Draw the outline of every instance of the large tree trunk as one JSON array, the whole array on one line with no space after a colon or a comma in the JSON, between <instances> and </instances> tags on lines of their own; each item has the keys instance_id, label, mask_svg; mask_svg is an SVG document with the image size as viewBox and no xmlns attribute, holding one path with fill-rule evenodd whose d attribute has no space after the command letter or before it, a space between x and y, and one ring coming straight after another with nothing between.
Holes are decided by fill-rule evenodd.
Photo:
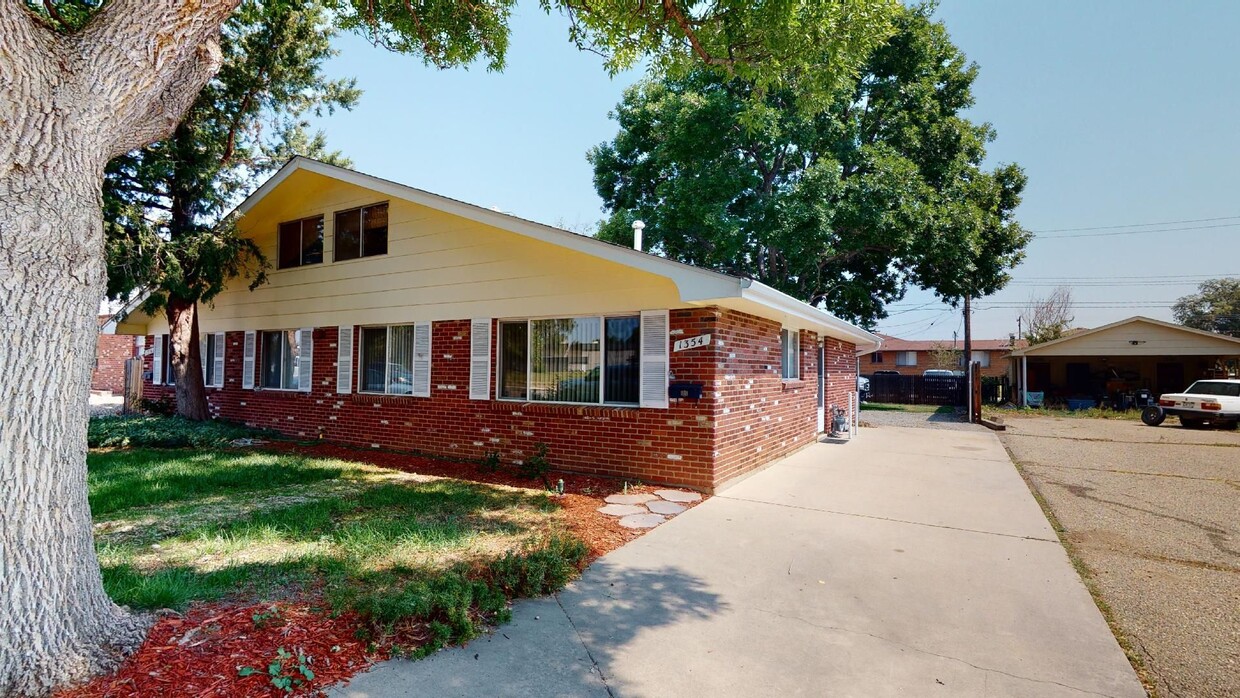
<instances>
[{"instance_id":1,"label":"large tree trunk","mask_svg":"<svg viewBox=\"0 0 1240 698\"><path fill-rule=\"evenodd\" d=\"M203 379L200 340L195 302L185 300L170 294L166 309L166 315L169 326L170 363L175 381L176 413L187 419L202 421L210 418Z\"/></svg>"},{"instance_id":2,"label":"large tree trunk","mask_svg":"<svg viewBox=\"0 0 1240 698\"><path fill-rule=\"evenodd\" d=\"M104 592L94 545L86 485L86 431L89 388L98 332L96 316L106 283L102 255L101 166L77 162L50 172L0 177L0 337L0 481L0 695L45 693L57 685L86 678L137 645L145 632L145 621L118 608Z\"/></svg>"},{"instance_id":3,"label":"large tree trunk","mask_svg":"<svg viewBox=\"0 0 1240 698\"><path fill-rule=\"evenodd\" d=\"M32 17L24 0L0 0L0 695L41 695L112 665L141 642L147 622L112 603L104 591L94 546L86 483L86 431L89 384L98 332L96 316L105 289L101 188L107 159L166 136L219 65L218 31L238 0L110 0L82 32L60 35Z\"/></svg>"}]
</instances>

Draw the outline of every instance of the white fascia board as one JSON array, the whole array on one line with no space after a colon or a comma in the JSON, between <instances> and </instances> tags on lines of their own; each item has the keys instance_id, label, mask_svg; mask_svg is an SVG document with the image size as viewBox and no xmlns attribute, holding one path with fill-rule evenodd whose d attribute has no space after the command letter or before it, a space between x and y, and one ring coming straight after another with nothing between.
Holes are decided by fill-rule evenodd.
<instances>
[{"instance_id":1,"label":"white fascia board","mask_svg":"<svg viewBox=\"0 0 1240 698\"><path fill-rule=\"evenodd\" d=\"M244 214L295 171L304 170L339 180L469 220L600 258L667 278L677 285L682 301L689 303L708 299L738 295L744 280L715 272L694 267L648 253L601 241L593 238L428 192L384 179L299 156L291 160L237 207L237 212Z\"/></svg>"},{"instance_id":2,"label":"white fascia board","mask_svg":"<svg viewBox=\"0 0 1240 698\"><path fill-rule=\"evenodd\" d=\"M881 337L823 311L775 289L759 282L747 280L742 282L741 297L795 317L804 321L812 327L820 328L825 335L855 344L858 355L872 351L881 346Z\"/></svg>"}]
</instances>

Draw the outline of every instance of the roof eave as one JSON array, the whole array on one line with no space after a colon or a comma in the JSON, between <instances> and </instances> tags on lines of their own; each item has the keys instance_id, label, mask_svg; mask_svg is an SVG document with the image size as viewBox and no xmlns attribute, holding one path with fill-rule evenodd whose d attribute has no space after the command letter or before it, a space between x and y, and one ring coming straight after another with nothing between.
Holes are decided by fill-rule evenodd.
<instances>
[{"instance_id":1,"label":"roof eave","mask_svg":"<svg viewBox=\"0 0 1240 698\"><path fill-rule=\"evenodd\" d=\"M825 311L813 307L786 294L759 282L750 280L741 280L740 297L796 317L824 330L826 335L848 341L855 345L858 356L875 350L882 345L882 338L877 335L845 321Z\"/></svg>"}]
</instances>

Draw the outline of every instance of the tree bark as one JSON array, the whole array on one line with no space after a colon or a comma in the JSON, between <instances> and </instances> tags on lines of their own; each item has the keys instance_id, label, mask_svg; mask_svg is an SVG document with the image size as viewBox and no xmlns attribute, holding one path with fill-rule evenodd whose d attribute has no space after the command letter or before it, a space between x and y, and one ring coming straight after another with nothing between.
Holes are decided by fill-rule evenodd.
<instances>
[{"instance_id":1,"label":"tree bark","mask_svg":"<svg viewBox=\"0 0 1240 698\"><path fill-rule=\"evenodd\" d=\"M81 33L62 36L35 20L21 0L0 0L0 695L43 695L114 665L142 641L148 621L115 605L105 593L94 545L86 482L86 432L89 385L98 333L97 312L105 290L101 189L107 159L167 135L219 64L218 30L238 0L111 0Z\"/></svg>"},{"instance_id":2,"label":"tree bark","mask_svg":"<svg viewBox=\"0 0 1240 698\"><path fill-rule=\"evenodd\" d=\"M65 683L84 679L138 645L145 633L145 621L114 605L104 591L94 545L86 483L86 432L89 386L98 332L96 314L106 285L102 254L101 165L74 161L47 173L25 173L0 179L0 337L0 482L0 695L39 695Z\"/></svg>"},{"instance_id":3,"label":"tree bark","mask_svg":"<svg viewBox=\"0 0 1240 698\"><path fill-rule=\"evenodd\" d=\"M196 421L203 421L210 418L203 377L199 330L195 303L170 295L165 313L169 324L170 364L175 383L176 412L179 416Z\"/></svg>"}]
</instances>

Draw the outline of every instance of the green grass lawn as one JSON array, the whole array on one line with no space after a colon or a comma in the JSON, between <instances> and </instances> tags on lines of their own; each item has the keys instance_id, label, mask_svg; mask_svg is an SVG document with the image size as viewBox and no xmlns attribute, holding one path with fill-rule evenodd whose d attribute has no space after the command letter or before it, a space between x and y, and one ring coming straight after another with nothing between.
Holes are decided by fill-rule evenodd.
<instances>
[{"instance_id":1,"label":"green grass lawn","mask_svg":"<svg viewBox=\"0 0 1240 698\"><path fill-rule=\"evenodd\" d=\"M951 406L920 405L889 404L885 403L864 402L860 404L861 411L897 411L921 413L954 414L956 408Z\"/></svg>"},{"instance_id":2,"label":"green grass lawn","mask_svg":"<svg viewBox=\"0 0 1240 698\"><path fill-rule=\"evenodd\" d=\"M434 639L420 651L474 636L483 624L505 619L508 598L554 592L574 575L584 561L585 547L567 536L559 508L546 493L403 473L349 461L234 449L192 450L132 449L89 454L89 493L105 587L116 602L143 609L184 608L192 602L231 599L260 602L309 595L326 600L335 610L356 610L380 632L410 618L430 622Z\"/></svg>"}]
</instances>

